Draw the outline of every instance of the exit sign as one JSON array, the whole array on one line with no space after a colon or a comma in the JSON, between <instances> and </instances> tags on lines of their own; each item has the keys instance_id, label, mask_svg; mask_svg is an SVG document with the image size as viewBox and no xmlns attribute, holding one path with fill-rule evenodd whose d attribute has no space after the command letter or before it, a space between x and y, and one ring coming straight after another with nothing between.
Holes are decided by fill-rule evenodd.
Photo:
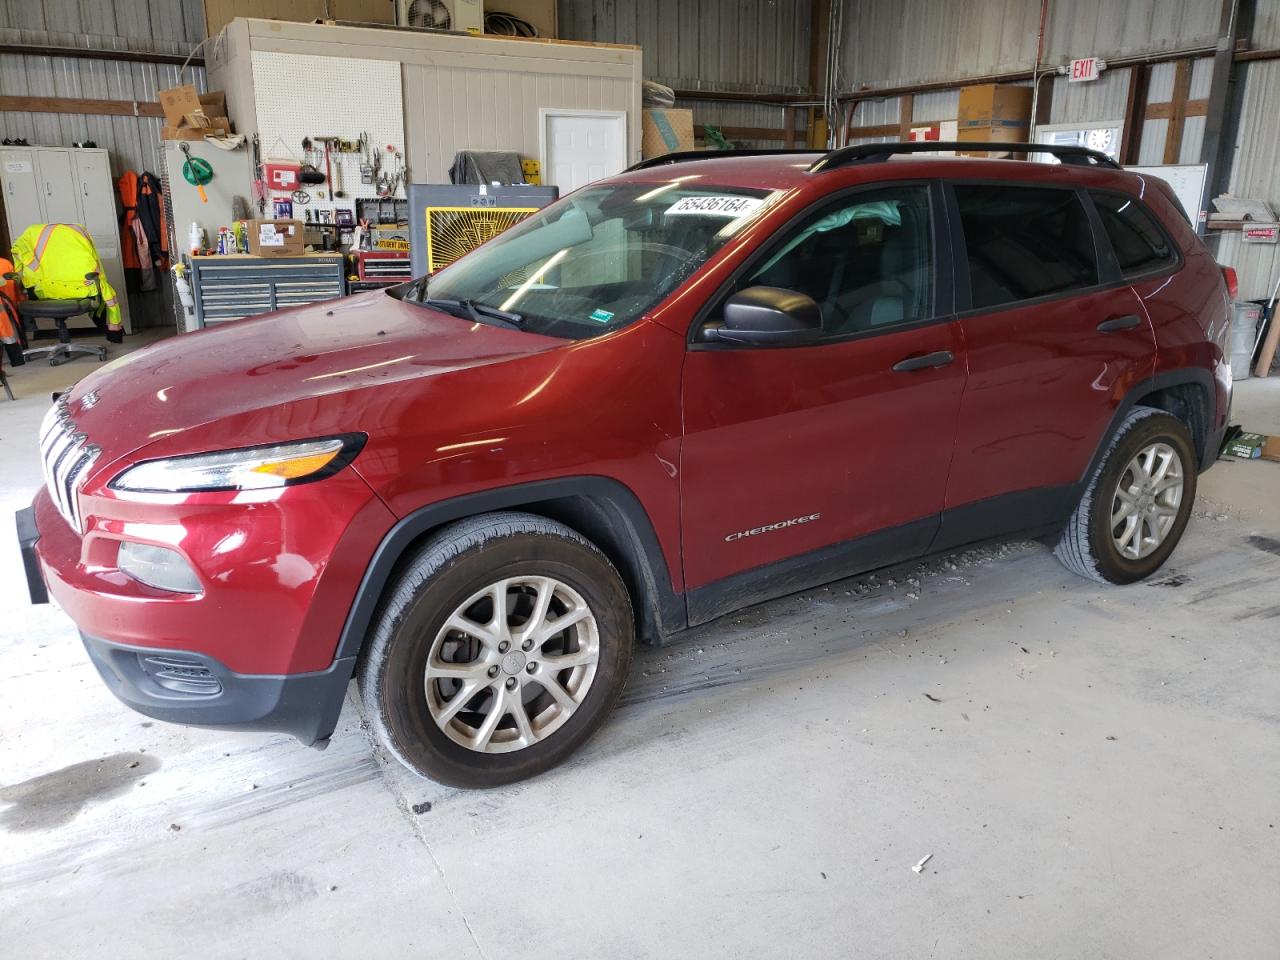
<instances>
[{"instance_id":1,"label":"exit sign","mask_svg":"<svg viewBox=\"0 0 1280 960\"><path fill-rule=\"evenodd\" d=\"M1095 56L1087 58L1077 59L1071 61L1068 72L1069 82L1090 81L1098 79L1100 75L1100 62Z\"/></svg>"}]
</instances>

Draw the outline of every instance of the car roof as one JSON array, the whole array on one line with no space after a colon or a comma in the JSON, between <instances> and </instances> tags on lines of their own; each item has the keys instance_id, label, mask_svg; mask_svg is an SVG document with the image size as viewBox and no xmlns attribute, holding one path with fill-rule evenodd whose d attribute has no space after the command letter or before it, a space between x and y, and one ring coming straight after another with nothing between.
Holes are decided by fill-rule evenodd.
<instances>
[{"instance_id":1,"label":"car roof","mask_svg":"<svg viewBox=\"0 0 1280 960\"><path fill-rule=\"evenodd\" d=\"M778 190L817 185L820 178L834 189L851 183L910 178L959 177L999 180L1033 181L1090 186L1122 186L1127 192L1142 193L1140 178L1113 167L1034 163L1021 160L904 154L811 172L809 167L827 155L825 151L799 151L719 156L711 153L704 159L688 159L633 168L619 178L641 183L664 183L679 179L725 187Z\"/></svg>"}]
</instances>

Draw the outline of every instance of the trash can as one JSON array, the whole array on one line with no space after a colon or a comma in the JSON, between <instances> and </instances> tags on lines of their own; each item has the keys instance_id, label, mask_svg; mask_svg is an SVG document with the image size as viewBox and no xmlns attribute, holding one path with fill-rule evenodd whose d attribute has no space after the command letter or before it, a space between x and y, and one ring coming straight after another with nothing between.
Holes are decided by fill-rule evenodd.
<instances>
[{"instance_id":1,"label":"trash can","mask_svg":"<svg viewBox=\"0 0 1280 960\"><path fill-rule=\"evenodd\" d=\"M1228 347L1229 359L1233 380L1242 380L1251 376L1252 361L1262 309L1259 304L1246 301L1233 302L1234 314L1230 330Z\"/></svg>"}]
</instances>

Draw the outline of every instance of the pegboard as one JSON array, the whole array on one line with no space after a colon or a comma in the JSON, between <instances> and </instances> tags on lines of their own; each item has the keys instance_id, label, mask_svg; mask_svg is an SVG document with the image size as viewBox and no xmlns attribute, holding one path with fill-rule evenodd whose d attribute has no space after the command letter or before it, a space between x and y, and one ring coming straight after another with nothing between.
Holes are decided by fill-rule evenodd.
<instances>
[{"instance_id":1,"label":"pegboard","mask_svg":"<svg viewBox=\"0 0 1280 960\"><path fill-rule=\"evenodd\" d=\"M392 144L404 159L403 101L400 62L260 51L251 53L251 65L262 160L303 161L303 137L334 136L356 141L364 134L382 150L384 170L394 161L384 148ZM328 200L330 183L304 186L311 197L310 204L295 204L293 217L304 220L306 211L355 209L355 199L377 197L376 184L361 184L360 173L361 155L330 153L336 181L339 170L345 199ZM270 192L269 197L289 198L287 192ZM315 164L322 174L326 170L323 157ZM403 185L394 194L405 197ZM269 204L266 216L273 215Z\"/></svg>"}]
</instances>

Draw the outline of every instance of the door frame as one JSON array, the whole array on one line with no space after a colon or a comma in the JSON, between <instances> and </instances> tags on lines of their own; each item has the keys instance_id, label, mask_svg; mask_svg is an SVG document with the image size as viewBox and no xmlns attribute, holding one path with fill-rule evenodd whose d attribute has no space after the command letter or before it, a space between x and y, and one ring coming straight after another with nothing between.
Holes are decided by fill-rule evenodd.
<instances>
[{"instance_id":1,"label":"door frame","mask_svg":"<svg viewBox=\"0 0 1280 960\"><path fill-rule=\"evenodd\" d=\"M547 135L548 119L556 117L584 117L613 120L620 134L620 145L618 159L620 163L619 173L628 167L628 112L624 110L599 110L572 108L540 107L538 113L538 122L539 160L543 182L546 183L549 173L547 147Z\"/></svg>"}]
</instances>

